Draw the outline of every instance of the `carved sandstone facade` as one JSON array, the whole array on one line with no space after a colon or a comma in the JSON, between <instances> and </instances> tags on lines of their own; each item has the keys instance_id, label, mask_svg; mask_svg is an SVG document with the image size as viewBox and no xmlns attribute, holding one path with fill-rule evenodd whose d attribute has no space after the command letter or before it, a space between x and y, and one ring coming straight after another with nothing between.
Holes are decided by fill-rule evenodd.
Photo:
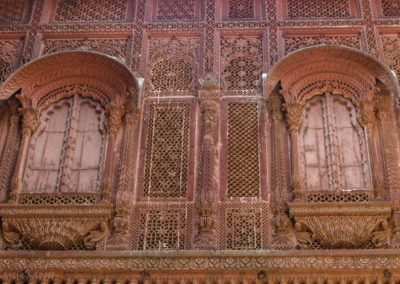
<instances>
[{"instance_id":1,"label":"carved sandstone facade","mask_svg":"<svg viewBox=\"0 0 400 284\"><path fill-rule=\"evenodd\" d=\"M400 51L400 2L396 0L304 0L115 0L0 0L0 283L199 283L333 283L398 283L400 279L400 110L399 103Z\"/></svg>"}]
</instances>

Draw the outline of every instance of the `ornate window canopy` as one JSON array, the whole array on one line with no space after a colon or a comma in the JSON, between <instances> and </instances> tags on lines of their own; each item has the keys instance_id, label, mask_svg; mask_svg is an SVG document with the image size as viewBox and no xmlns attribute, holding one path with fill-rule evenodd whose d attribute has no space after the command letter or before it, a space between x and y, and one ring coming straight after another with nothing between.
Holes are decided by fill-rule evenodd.
<instances>
[{"instance_id":1,"label":"ornate window canopy","mask_svg":"<svg viewBox=\"0 0 400 284\"><path fill-rule=\"evenodd\" d=\"M377 59L361 51L346 47L330 45L322 45L314 47L305 48L292 53L285 57L277 64L272 69L268 75L266 82L266 96L269 97L280 80L285 94L283 94L286 102L293 102L304 103L308 96L326 91L338 92L347 94L354 103L362 99L358 96L373 88L377 79L383 83L396 97L399 93L398 82L388 67Z\"/></svg>"},{"instance_id":2,"label":"ornate window canopy","mask_svg":"<svg viewBox=\"0 0 400 284\"><path fill-rule=\"evenodd\" d=\"M23 66L14 72L3 84L0 91L0 100L7 99L16 92L21 89L23 96L27 97L32 106L40 111L52 102L79 92L82 96L90 96L99 101L104 105L112 104L119 105L123 104L130 95L132 97L137 108L139 108L140 102L140 84L134 74L125 65L111 57L97 52L81 51L67 51L41 57ZM22 101L23 107L27 107Z\"/></svg>"}]
</instances>

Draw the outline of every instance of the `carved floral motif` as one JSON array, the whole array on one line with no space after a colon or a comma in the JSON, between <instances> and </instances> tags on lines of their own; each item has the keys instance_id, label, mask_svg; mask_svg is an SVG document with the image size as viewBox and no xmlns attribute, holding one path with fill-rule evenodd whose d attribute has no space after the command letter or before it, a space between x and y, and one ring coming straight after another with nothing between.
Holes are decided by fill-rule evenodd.
<instances>
[{"instance_id":1,"label":"carved floral motif","mask_svg":"<svg viewBox=\"0 0 400 284\"><path fill-rule=\"evenodd\" d=\"M364 204L360 203L324 204L309 204L293 203L289 205L290 215L294 218L296 231L297 245L301 248L315 249L336 248L377 248L388 247L390 243L390 232L388 220L391 215L391 207L390 203L374 203Z\"/></svg>"},{"instance_id":2,"label":"carved floral motif","mask_svg":"<svg viewBox=\"0 0 400 284\"><path fill-rule=\"evenodd\" d=\"M89 205L78 207L65 205L55 206L32 205L28 207L25 205L2 205L0 208L0 215L2 219L2 232L3 238L6 248L12 249L57 250L82 249L96 249L98 243L103 240L107 231L107 223L110 217L110 211L111 209L109 205Z\"/></svg>"}]
</instances>

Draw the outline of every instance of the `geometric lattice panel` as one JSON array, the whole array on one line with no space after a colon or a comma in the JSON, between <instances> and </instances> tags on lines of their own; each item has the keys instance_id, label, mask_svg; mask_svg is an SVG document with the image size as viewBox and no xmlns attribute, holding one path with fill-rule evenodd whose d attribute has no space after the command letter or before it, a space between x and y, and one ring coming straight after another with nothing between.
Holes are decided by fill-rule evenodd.
<instances>
[{"instance_id":1,"label":"geometric lattice panel","mask_svg":"<svg viewBox=\"0 0 400 284\"><path fill-rule=\"evenodd\" d=\"M259 181L259 152L258 129L258 107L257 103L232 103L228 103L228 197L255 197L260 196Z\"/></svg>"},{"instance_id":2,"label":"geometric lattice panel","mask_svg":"<svg viewBox=\"0 0 400 284\"><path fill-rule=\"evenodd\" d=\"M20 23L24 21L30 8L30 1L26 0L1 0L0 3L0 24Z\"/></svg>"},{"instance_id":3,"label":"geometric lattice panel","mask_svg":"<svg viewBox=\"0 0 400 284\"><path fill-rule=\"evenodd\" d=\"M183 58L171 57L161 61L154 65L152 72L151 82L154 87L154 90L160 91L161 90L189 90L193 80L193 70L191 64L186 62ZM175 95L172 92L171 95Z\"/></svg>"},{"instance_id":4,"label":"geometric lattice panel","mask_svg":"<svg viewBox=\"0 0 400 284\"><path fill-rule=\"evenodd\" d=\"M400 0L381 0L382 2L382 11L384 16L393 17L395 17L400 16Z\"/></svg>"},{"instance_id":5,"label":"geometric lattice panel","mask_svg":"<svg viewBox=\"0 0 400 284\"><path fill-rule=\"evenodd\" d=\"M133 247L140 250L169 249L186 249L190 248L191 244L193 213L193 204L179 204L161 203L163 204L137 205L134 216L135 224L133 228Z\"/></svg>"},{"instance_id":6,"label":"geometric lattice panel","mask_svg":"<svg viewBox=\"0 0 400 284\"><path fill-rule=\"evenodd\" d=\"M156 17L158 21L189 21L195 19L196 13L195 0L158 0L157 17Z\"/></svg>"},{"instance_id":7,"label":"geometric lattice panel","mask_svg":"<svg viewBox=\"0 0 400 284\"><path fill-rule=\"evenodd\" d=\"M249 19L254 18L254 0L229 0L229 10L228 15L229 19L244 19L248 18Z\"/></svg>"},{"instance_id":8,"label":"geometric lattice panel","mask_svg":"<svg viewBox=\"0 0 400 284\"><path fill-rule=\"evenodd\" d=\"M268 229L269 225L267 220L268 208L265 203L253 203L231 204L226 203L221 205L220 210L220 244L220 249L259 249L266 248L268 244Z\"/></svg>"},{"instance_id":9,"label":"geometric lattice panel","mask_svg":"<svg viewBox=\"0 0 400 284\"><path fill-rule=\"evenodd\" d=\"M287 0L287 6L288 16L290 19L311 18L347 18L351 16L350 11L349 0L336 0L332 1L322 0Z\"/></svg>"},{"instance_id":10,"label":"geometric lattice panel","mask_svg":"<svg viewBox=\"0 0 400 284\"><path fill-rule=\"evenodd\" d=\"M59 0L57 3L54 20L57 21L122 21L126 19L127 6L128 0L115 0L111 1L97 0Z\"/></svg>"},{"instance_id":11,"label":"geometric lattice panel","mask_svg":"<svg viewBox=\"0 0 400 284\"><path fill-rule=\"evenodd\" d=\"M188 154L189 146L188 142L189 136L189 104L182 103L160 104L155 103L150 105L150 111L147 132L145 167L145 179L143 193L143 197L164 198L177 198L186 197L187 189Z\"/></svg>"}]
</instances>

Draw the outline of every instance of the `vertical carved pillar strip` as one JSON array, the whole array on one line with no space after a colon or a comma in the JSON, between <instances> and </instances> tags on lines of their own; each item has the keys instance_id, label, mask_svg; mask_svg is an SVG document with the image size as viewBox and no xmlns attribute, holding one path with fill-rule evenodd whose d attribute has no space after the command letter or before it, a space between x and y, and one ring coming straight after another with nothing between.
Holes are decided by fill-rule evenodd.
<instances>
[{"instance_id":1,"label":"vertical carved pillar strip","mask_svg":"<svg viewBox=\"0 0 400 284\"><path fill-rule=\"evenodd\" d=\"M383 181L383 171L381 165L381 161L378 154L378 150L374 135L377 125L375 113L375 101L366 99L360 101L359 108L359 122L364 128L368 148L369 152L372 175L374 190L375 200L380 201L385 200L385 193Z\"/></svg>"},{"instance_id":2,"label":"vertical carved pillar strip","mask_svg":"<svg viewBox=\"0 0 400 284\"><path fill-rule=\"evenodd\" d=\"M8 123L9 123L9 127L6 140L0 162L0 203L5 202L6 200L6 195L12 167L16 158L19 134L18 131L18 127L20 119L18 113L18 102L14 99L8 101L9 108L10 112Z\"/></svg>"},{"instance_id":3,"label":"vertical carved pillar strip","mask_svg":"<svg viewBox=\"0 0 400 284\"><path fill-rule=\"evenodd\" d=\"M273 224L275 228L272 244L273 248L278 249L289 249L293 248L293 242L290 236L290 221L286 213L286 203L288 200L286 176L286 166L284 152L284 139L282 125L283 116L281 111L282 107L282 103L280 98L276 93L269 98L270 111L272 122L272 183L274 199L274 210Z\"/></svg>"},{"instance_id":4,"label":"vertical carved pillar strip","mask_svg":"<svg viewBox=\"0 0 400 284\"><path fill-rule=\"evenodd\" d=\"M129 217L131 213L132 201L133 175L132 177L134 162L134 155L138 121L139 117L139 113L137 109L133 107L130 107L127 112L124 119L125 130L124 131L122 155L121 160L117 195L116 193L115 210L115 215L111 223L112 231L112 235L108 243L109 248L114 249L129 249L129 244L128 232L129 226Z\"/></svg>"},{"instance_id":5,"label":"vertical carved pillar strip","mask_svg":"<svg viewBox=\"0 0 400 284\"><path fill-rule=\"evenodd\" d=\"M19 110L22 115L22 139L13 176L12 181L11 187L11 191L9 197L9 203L17 203L19 194L21 190L23 174L25 166L27 156L29 148L30 141L32 133L36 130L39 125L38 114L36 110L31 107L26 108L22 108Z\"/></svg>"},{"instance_id":6,"label":"vertical carved pillar strip","mask_svg":"<svg viewBox=\"0 0 400 284\"><path fill-rule=\"evenodd\" d=\"M384 164L385 173L388 190L389 192L390 200L399 200L399 186L400 188L399 174L397 146L397 142L393 133L394 126L393 119L392 98L388 91L378 91L377 104L378 115L380 130L380 135L383 143L382 148L382 153Z\"/></svg>"},{"instance_id":7,"label":"vertical carved pillar strip","mask_svg":"<svg viewBox=\"0 0 400 284\"><path fill-rule=\"evenodd\" d=\"M208 98L200 101L202 125L202 137L201 172L200 193L198 207L198 211L197 209L199 219L197 225L197 235L195 241L195 247L205 249L215 248L217 247L215 232L215 220L217 197L217 192L218 186L216 174L216 159L217 135L217 125L219 105L219 98Z\"/></svg>"},{"instance_id":8,"label":"vertical carved pillar strip","mask_svg":"<svg viewBox=\"0 0 400 284\"><path fill-rule=\"evenodd\" d=\"M104 172L103 176L102 189L102 193L101 191L103 201L110 201L111 194L111 190L113 185L114 177L115 150L117 139L117 134L120 127L122 123L122 117L125 111L122 106L114 105L110 105L106 107L107 121L106 119L107 137L107 144L106 163Z\"/></svg>"},{"instance_id":9,"label":"vertical carved pillar strip","mask_svg":"<svg viewBox=\"0 0 400 284\"><path fill-rule=\"evenodd\" d=\"M297 103L285 103L284 107L286 111L286 120L289 128L289 132L291 136L292 160L292 167L293 171L292 180L292 186L294 193L294 201L298 202L302 201L301 186L300 160L299 155L299 141L298 136L300 127L302 123L302 112L301 114L302 109L301 105Z\"/></svg>"}]
</instances>

